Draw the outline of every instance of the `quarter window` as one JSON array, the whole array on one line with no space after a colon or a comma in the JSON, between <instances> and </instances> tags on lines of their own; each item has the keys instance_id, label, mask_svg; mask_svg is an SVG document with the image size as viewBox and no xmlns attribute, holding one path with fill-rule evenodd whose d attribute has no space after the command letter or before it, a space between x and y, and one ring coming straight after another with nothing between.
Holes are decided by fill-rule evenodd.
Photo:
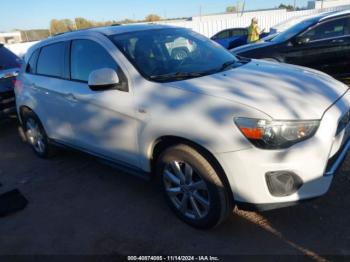
<instances>
[{"instance_id":1,"label":"quarter window","mask_svg":"<svg viewBox=\"0 0 350 262\"><path fill-rule=\"evenodd\" d=\"M42 48L39 57L37 67L37 74L48 76L57 77L62 77L64 58L64 44L65 43L61 42L59 43L53 44Z\"/></svg>"},{"instance_id":2,"label":"quarter window","mask_svg":"<svg viewBox=\"0 0 350 262\"><path fill-rule=\"evenodd\" d=\"M29 60L28 64L27 65L26 72L28 73L35 74L36 68L36 64L39 53L39 49L34 52Z\"/></svg>"}]
</instances>

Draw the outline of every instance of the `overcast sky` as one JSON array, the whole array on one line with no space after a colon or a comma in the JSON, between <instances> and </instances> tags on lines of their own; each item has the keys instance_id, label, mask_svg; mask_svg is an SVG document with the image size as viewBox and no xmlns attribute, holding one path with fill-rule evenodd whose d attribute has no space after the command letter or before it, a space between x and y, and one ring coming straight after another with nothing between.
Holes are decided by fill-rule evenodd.
<instances>
[{"instance_id":1,"label":"overcast sky","mask_svg":"<svg viewBox=\"0 0 350 262\"><path fill-rule=\"evenodd\" d=\"M84 17L88 19L97 21L120 20L127 18L134 19L142 19L151 12L167 18L180 17L186 17L199 14L200 5L204 14L211 13L223 12L227 6L233 5L237 5L237 0L230 1L224 0L131 0L5 0L1 0L0 10L1 14L0 19L0 31L7 31L15 29L31 29L48 28L50 20L54 18L67 18ZM246 0L246 9L253 9L270 8L278 6L280 3L293 4L295 0ZM306 6L308 1L306 0L296 0L297 6Z\"/></svg>"}]
</instances>

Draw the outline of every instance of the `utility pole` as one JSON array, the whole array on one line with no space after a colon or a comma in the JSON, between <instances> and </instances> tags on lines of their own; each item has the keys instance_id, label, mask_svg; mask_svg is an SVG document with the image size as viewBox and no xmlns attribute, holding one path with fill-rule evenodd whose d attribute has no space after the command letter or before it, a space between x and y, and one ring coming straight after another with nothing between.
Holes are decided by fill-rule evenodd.
<instances>
[{"instance_id":1,"label":"utility pole","mask_svg":"<svg viewBox=\"0 0 350 262\"><path fill-rule=\"evenodd\" d=\"M324 0L322 0L321 3L321 8L323 11L324 4Z\"/></svg>"},{"instance_id":2,"label":"utility pole","mask_svg":"<svg viewBox=\"0 0 350 262\"><path fill-rule=\"evenodd\" d=\"M293 8L295 12L296 8L296 0L294 0L294 8Z\"/></svg>"},{"instance_id":3,"label":"utility pole","mask_svg":"<svg viewBox=\"0 0 350 262\"><path fill-rule=\"evenodd\" d=\"M199 12L200 20L201 22L202 14L202 5L199 6Z\"/></svg>"}]
</instances>

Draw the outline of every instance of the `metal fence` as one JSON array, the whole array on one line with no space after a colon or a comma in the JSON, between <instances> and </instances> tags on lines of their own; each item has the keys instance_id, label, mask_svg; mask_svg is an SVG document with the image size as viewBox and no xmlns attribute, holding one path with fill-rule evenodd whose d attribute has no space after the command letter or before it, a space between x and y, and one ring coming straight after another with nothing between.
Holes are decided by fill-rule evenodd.
<instances>
[{"instance_id":1,"label":"metal fence","mask_svg":"<svg viewBox=\"0 0 350 262\"><path fill-rule=\"evenodd\" d=\"M294 20L302 19L302 18L318 14L324 12L338 11L348 9L350 9L350 5L347 6L342 6L330 8L295 11L288 12L288 11L283 9L269 10L230 14L224 14L194 17L189 21L173 21L167 22L165 21L159 22L163 24L169 24L182 27L189 28L206 36L210 37L220 31L228 28L241 27L248 27L253 17L258 18L261 29L265 28L265 32L269 32L271 28L279 25L279 24Z\"/></svg>"}]
</instances>

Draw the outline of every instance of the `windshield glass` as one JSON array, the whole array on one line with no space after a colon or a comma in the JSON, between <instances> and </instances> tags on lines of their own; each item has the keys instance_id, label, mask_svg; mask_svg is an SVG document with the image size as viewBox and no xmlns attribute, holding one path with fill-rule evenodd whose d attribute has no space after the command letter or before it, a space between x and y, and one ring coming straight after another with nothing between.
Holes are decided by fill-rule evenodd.
<instances>
[{"instance_id":1,"label":"windshield glass","mask_svg":"<svg viewBox=\"0 0 350 262\"><path fill-rule=\"evenodd\" d=\"M314 20L306 20L295 25L286 30L287 31L282 32L272 39L268 40L270 41L275 42L283 42L287 41L293 37L307 29L307 28L315 23Z\"/></svg>"},{"instance_id":2,"label":"windshield glass","mask_svg":"<svg viewBox=\"0 0 350 262\"><path fill-rule=\"evenodd\" d=\"M10 51L4 47L3 48L0 44L0 70L3 70L15 68L19 67L20 63L20 59L14 54Z\"/></svg>"},{"instance_id":3,"label":"windshield glass","mask_svg":"<svg viewBox=\"0 0 350 262\"><path fill-rule=\"evenodd\" d=\"M235 64L239 61L236 57L218 44L203 36L188 29L168 28L160 29L132 32L111 36L112 40L139 72L147 79L160 82L181 80L211 74L231 68Z\"/></svg>"}]
</instances>

